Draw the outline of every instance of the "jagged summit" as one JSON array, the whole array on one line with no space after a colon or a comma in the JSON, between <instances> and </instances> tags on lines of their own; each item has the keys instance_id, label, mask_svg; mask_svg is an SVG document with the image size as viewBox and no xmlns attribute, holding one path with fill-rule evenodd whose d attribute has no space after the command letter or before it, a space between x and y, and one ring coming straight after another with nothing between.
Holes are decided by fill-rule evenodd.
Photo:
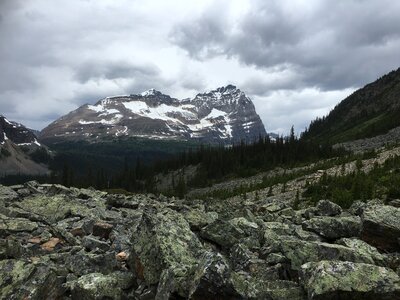
<instances>
[{"instance_id":1,"label":"jagged summit","mask_svg":"<svg viewBox=\"0 0 400 300\"><path fill-rule=\"evenodd\" d=\"M267 134L251 100L239 89L232 85L228 85L205 93L199 93L195 97L181 100L166 95L159 91L151 89L140 94L136 94L108 97L104 98L93 105L85 105L55 121L43 130L40 138L49 142L64 140L100 140L106 137L134 136L161 139L182 139L186 140L193 139L208 143L210 142L225 143L242 140L250 141Z\"/></svg>"},{"instance_id":2,"label":"jagged summit","mask_svg":"<svg viewBox=\"0 0 400 300\"><path fill-rule=\"evenodd\" d=\"M21 124L16 122L10 121L4 116L0 114L0 144L4 144L8 140L17 145L30 145L32 144L40 146L38 142L34 133L30 130Z\"/></svg>"},{"instance_id":3,"label":"jagged summit","mask_svg":"<svg viewBox=\"0 0 400 300\"><path fill-rule=\"evenodd\" d=\"M159 91L153 88L150 89L141 93L140 95L144 97L148 97L155 96L163 95L164 94Z\"/></svg>"}]
</instances>

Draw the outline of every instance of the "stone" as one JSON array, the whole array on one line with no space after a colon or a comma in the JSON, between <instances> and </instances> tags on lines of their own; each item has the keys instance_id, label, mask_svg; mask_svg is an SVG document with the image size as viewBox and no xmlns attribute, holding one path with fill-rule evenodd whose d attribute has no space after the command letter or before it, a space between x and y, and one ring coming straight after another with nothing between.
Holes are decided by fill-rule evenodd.
<instances>
[{"instance_id":1,"label":"stone","mask_svg":"<svg viewBox=\"0 0 400 300\"><path fill-rule=\"evenodd\" d=\"M218 220L207 226L200 231L200 236L205 239L213 242L227 249L231 247L235 244L241 242L247 246L251 248L259 248L262 235L262 231L258 224L249 221L243 217L238 217L240 218L235 218L228 221L222 220Z\"/></svg>"},{"instance_id":2,"label":"stone","mask_svg":"<svg viewBox=\"0 0 400 300\"><path fill-rule=\"evenodd\" d=\"M71 294L73 299L90 300L99 300L106 299L119 300L127 298L127 294L125 291L130 289L133 285L134 279L132 273L118 272L106 275L99 273L92 273L84 275L75 281L69 284L71 287Z\"/></svg>"},{"instance_id":3,"label":"stone","mask_svg":"<svg viewBox=\"0 0 400 300\"><path fill-rule=\"evenodd\" d=\"M45 220L49 223L55 223L68 217L72 215L76 216L80 216L88 214L88 208L77 201L72 199L67 196L63 195L48 196L39 194L41 195L33 195L24 199L17 205L26 211L28 211L39 219L41 218Z\"/></svg>"},{"instance_id":4,"label":"stone","mask_svg":"<svg viewBox=\"0 0 400 300\"><path fill-rule=\"evenodd\" d=\"M38 228L38 224L27 219L21 218L10 218L0 214L0 237L4 237L10 235L21 232L31 232L37 229Z\"/></svg>"},{"instance_id":5,"label":"stone","mask_svg":"<svg viewBox=\"0 0 400 300\"><path fill-rule=\"evenodd\" d=\"M316 262L322 260L333 260L358 262L374 264L374 259L367 253L358 252L354 249L349 248L341 245L332 244L320 242L310 242L293 239L289 240L282 238L279 243L281 253L287 258L290 263L291 270L298 271L302 265L308 262Z\"/></svg>"},{"instance_id":6,"label":"stone","mask_svg":"<svg viewBox=\"0 0 400 300\"><path fill-rule=\"evenodd\" d=\"M49 251L53 251L56 246L62 242L59 238L51 238L50 240L45 243L42 244L41 247L44 250Z\"/></svg>"},{"instance_id":7,"label":"stone","mask_svg":"<svg viewBox=\"0 0 400 300\"><path fill-rule=\"evenodd\" d=\"M0 239L0 259L20 258L24 253L24 249L19 241L14 239Z\"/></svg>"},{"instance_id":8,"label":"stone","mask_svg":"<svg viewBox=\"0 0 400 300\"><path fill-rule=\"evenodd\" d=\"M82 238L82 244L85 249L90 250L90 251L98 249L102 251L106 251L110 249L110 245L109 244L98 239L92 236L86 236Z\"/></svg>"},{"instance_id":9,"label":"stone","mask_svg":"<svg viewBox=\"0 0 400 300\"><path fill-rule=\"evenodd\" d=\"M315 214L319 216L336 216L341 214L342 212L342 210L340 206L330 201L326 200L321 200L317 203L316 207Z\"/></svg>"},{"instance_id":10,"label":"stone","mask_svg":"<svg viewBox=\"0 0 400 300\"><path fill-rule=\"evenodd\" d=\"M149 207L144 212L141 220L137 228L132 235L132 242L133 248L131 252L130 265L135 271L137 277L144 280L149 285L159 284L162 274L165 286L165 280L173 281L173 289L182 297L187 297L189 289L186 283L186 277L193 273L203 252L203 248L200 242L194 233L190 230L190 226L183 216L175 211L167 208L159 210Z\"/></svg>"},{"instance_id":11,"label":"stone","mask_svg":"<svg viewBox=\"0 0 400 300\"><path fill-rule=\"evenodd\" d=\"M113 228L113 225L105 222L96 222L93 226L93 235L97 236L101 238L108 239L111 232Z\"/></svg>"},{"instance_id":12,"label":"stone","mask_svg":"<svg viewBox=\"0 0 400 300\"><path fill-rule=\"evenodd\" d=\"M366 257L371 257L371 259L375 262L373 263L380 266L384 266L387 265L389 258L385 255L380 253L377 248L376 248L361 240L354 238L343 238L341 239L336 241L336 244L342 245L352 249Z\"/></svg>"},{"instance_id":13,"label":"stone","mask_svg":"<svg viewBox=\"0 0 400 300\"><path fill-rule=\"evenodd\" d=\"M118 261L122 262L127 260L128 254L127 256L126 252L121 252L117 254L116 253L116 257L117 261Z\"/></svg>"},{"instance_id":14,"label":"stone","mask_svg":"<svg viewBox=\"0 0 400 300\"><path fill-rule=\"evenodd\" d=\"M83 249L75 252L71 255L66 256L65 261L65 265L68 270L78 276L81 276L90 273L94 273L98 272L100 273L107 274L112 272L117 269L117 262L115 258L115 253L109 252L103 253L99 253L87 252Z\"/></svg>"},{"instance_id":15,"label":"stone","mask_svg":"<svg viewBox=\"0 0 400 300\"><path fill-rule=\"evenodd\" d=\"M6 186L0 185L0 199L5 200L12 201L17 199L18 198L18 194L11 188Z\"/></svg>"},{"instance_id":16,"label":"stone","mask_svg":"<svg viewBox=\"0 0 400 300\"><path fill-rule=\"evenodd\" d=\"M59 299L64 294L65 290L62 285L62 280L58 277L56 275L53 269L43 265L35 265L19 260L8 259L0 261L0 295L1 299L30 299L34 300L49 299Z\"/></svg>"},{"instance_id":17,"label":"stone","mask_svg":"<svg viewBox=\"0 0 400 300\"><path fill-rule=\"evenodd\" d=\"M307 293L308 299L362 299L371 300L380 299L384 300L395 299L400 299L400 278L393 270L386 268L368 264L336 261L321 261L319 262L312 262L304 264L301 268L300 275L300 281Z\"/></svg>"},{"instance_id":18,"label":"stone","mask_svg":"<svg viewBox=\"0 0 400 300\"><path fill-rule=\"evenodd\" d=\"M374 205L366 208L363 213L362 216L363 227L361 237L365 241L381 250L392 252L400 250L400 248L397 240L400 235L400 209L392 206Z\"/></svg>"},{"instance_id":19,"label":"stone","mask_svg":"<svg viewBox=\"0 0 400 300\"><path fill-rule=\"evenodd\" d=\"M281 280L267 281L256 278L245 272L233 272L231 276L231 281L234 288L236 292L240 295L240 299L264 299L285 300L289 299L294 300L304 300L304 293L301 287L296 283L291 281Z\"/></svg>"},{"instance_id":20,"label":"stone","mask_svg":"<svg viewBox=\"0 0 400 300\"><path fill-rule=\"evenodd\" d=\"M188 209L190 210L186 210L183 214L185 218L188 222L192 230L198 231L199 230L207 225L212 223L218 218L218 214L215 212L205 212L204 210L196 209Z\"/></svg>"},{"instance_id":21,"label":"stone","mask_svg":"<svg viewBox=\"0 0 400 300\"><path fill-rule=\"evenodd\" d=\"M361 220L359 217L355 216L341 217L343 216L337 216L335 217L315 217L308 220L303 223L303 229L307 230L312 231L328 239L333 240L340 238L347 237L357 237L360 235L362 227Z\"/></svg>"}]
</instances>

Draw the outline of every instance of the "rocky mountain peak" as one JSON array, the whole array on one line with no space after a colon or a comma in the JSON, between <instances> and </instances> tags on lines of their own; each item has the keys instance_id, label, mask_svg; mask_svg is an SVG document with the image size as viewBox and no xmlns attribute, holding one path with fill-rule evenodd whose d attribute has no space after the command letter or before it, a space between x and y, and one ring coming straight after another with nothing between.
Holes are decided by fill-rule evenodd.
<instances>
[{"instance_id":1,"label":"rocky mountain peak","mask_svg":"<svg viewBox=\"0 0 400 300\"><path fill-rule=\"evenodd\" d=\"M0 115L0 144L4 144L8 140L9 140L17 145L28 145L32 144L41 145L37 141L35 134L31 130L20 124L16 122L10 121L2 115Z\"/></svg>"},{"instance_id":2,"label":"rocky mountain peak","mask_svg":"<svg viewBox=\"0 0 400 300\"><path fill-rule=\"evenodd\" d=\"M80 140L85 139L98 140L104 137L136 136L157 139L170 139L197 140L208 143L226 143L243 140L251 141L267 134L260 118L256 112L253 103L245 94L233 85L228 85L202 94L198 94L193 98L181 100L166 95L154 89L149 90L137 95L107 97L99 101L94 105L85 105L54 122L44 129L41 134L41 138L48 141L52 140L69 139Z\"/></svg>"},{"instance_id":3,"label":"rocky mountain peak","mask_svg":"<svg viewBox=\"0 0 400 300\"><path fill-rule=\"evenodd\" d=\"M164 94L159 91L153 88L150 89L141 93L140 95L144 97L151 97L163 95Z\"/></svg>"}]
</instances>

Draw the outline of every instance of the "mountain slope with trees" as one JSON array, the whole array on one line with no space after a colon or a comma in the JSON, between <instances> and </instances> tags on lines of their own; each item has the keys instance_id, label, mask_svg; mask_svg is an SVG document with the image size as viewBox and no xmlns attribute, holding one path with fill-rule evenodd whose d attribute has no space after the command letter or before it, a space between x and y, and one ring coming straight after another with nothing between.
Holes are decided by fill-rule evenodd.
<instances>
[{"instance_id":1,"label":"mountain slope with trees","mask_svg":"<svg viewBox=\"0 0 400 300\"><path fill-rule=\"evenodd\" d=\"M303 138L307 140L321 141L333 143L344 142L359 139L367 138L383 134L396 127L400 126L400 68L383 76L374 82L369 84L358 90L338 104L327 116L312 121L309 127L303 134Z\"/></svg>"}]
</instances>

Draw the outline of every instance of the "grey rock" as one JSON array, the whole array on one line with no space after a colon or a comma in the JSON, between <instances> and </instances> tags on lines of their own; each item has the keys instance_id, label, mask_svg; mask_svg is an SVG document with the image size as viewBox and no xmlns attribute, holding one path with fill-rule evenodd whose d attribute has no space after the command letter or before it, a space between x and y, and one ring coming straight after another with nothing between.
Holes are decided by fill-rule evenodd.
<instances>
[{"instance_id":1,"label":"grey rock","mask_svg":"<svg viewBox=\"0 0 400 300\"><path fill-rule=\"evenodd\" d=\"M303 223L303 228L307 230L312 231L328 239L334 240L339 238L348 237L356 237L360 235L362 227L361 220L358 216L341 217L337 216L335 217L315 217Z\"/></svg>"},{"instance_id":2,"label":"grey rock","mask_svg":"<svg viewBox=\"0 0 400 300\"><path fill-rule=\"evenodd\" d=\"M342 210L340 206L330 201L326 200L321 200L317 203L316 207L315 214L321 216L333 216L340 215L342 212Z\"/></svg>"},{"instance_id":3,"label":"grey rock","mask_svg":"<svg viewBox=\"0 0 400 300\"><path fill-rule=\"evenodd\" d=\"M300 280L306 291L309 299L368 299L372 300L379 299L387 300L396 299L400 299L400 278L395 272L389 269L368 264L348 262L330 261L321 261L319 262L312 262L305 264L301 267Z\"/></svg>"}]
</instances>

